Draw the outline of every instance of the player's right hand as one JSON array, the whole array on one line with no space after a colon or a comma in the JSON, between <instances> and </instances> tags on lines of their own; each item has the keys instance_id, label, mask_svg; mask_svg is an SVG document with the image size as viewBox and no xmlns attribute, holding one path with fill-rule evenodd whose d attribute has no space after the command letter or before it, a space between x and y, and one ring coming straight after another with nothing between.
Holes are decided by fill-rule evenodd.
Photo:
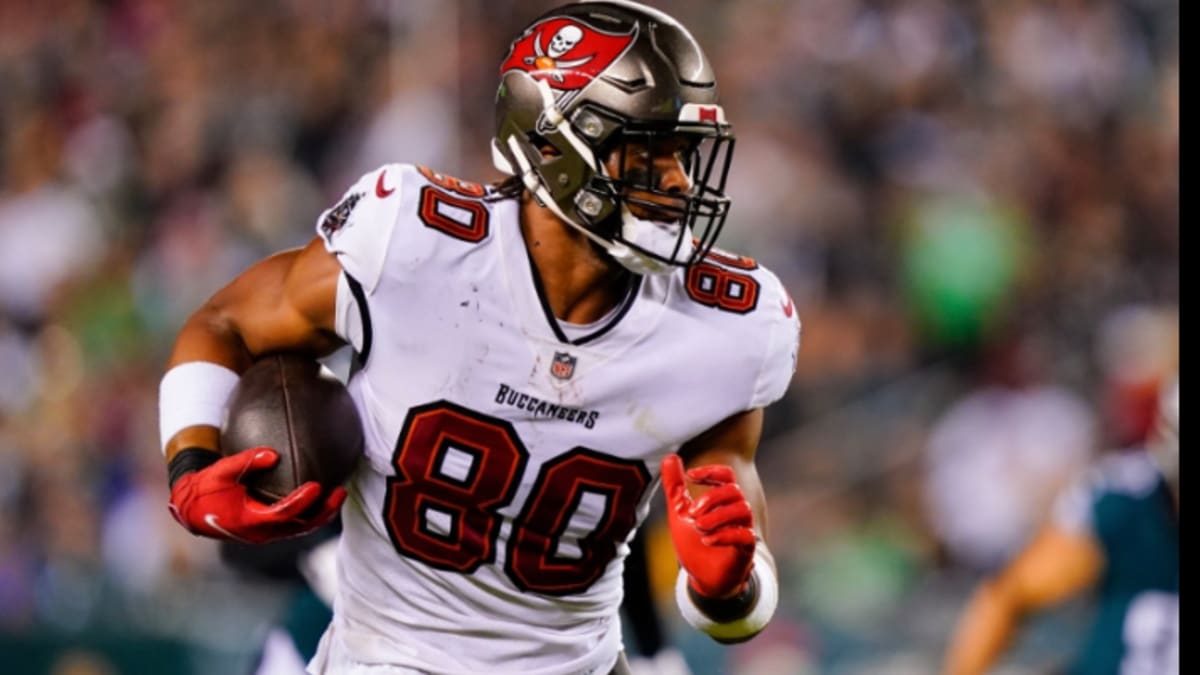
<instances>
[{"instance_id":1,"label":"player's right hand","mask_svg":"<svg viewBox=\"0 0 1200 675\"><path fill-rule=\"evenodd\" d=\"M257 544L306 534L328 523L336 516L346 496L344 487L334 488L320 506L316 506L321 497L321 486L315 481L305 483L272 505L265 504L251 497L241 480L247 473L270 468L279 460L277 453L269 448L253 448L218 460L205 468L185 474L176 481L171 491L169 510L179 523L194 534L215 538ZM320 508L315 515L307 516L311 508Z\"/></svg>"}]
</instances>

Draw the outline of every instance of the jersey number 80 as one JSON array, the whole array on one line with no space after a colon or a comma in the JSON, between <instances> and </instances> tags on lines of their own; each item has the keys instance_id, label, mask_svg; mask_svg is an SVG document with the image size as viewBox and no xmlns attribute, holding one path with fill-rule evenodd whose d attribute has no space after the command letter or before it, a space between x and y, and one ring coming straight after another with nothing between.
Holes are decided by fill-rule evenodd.
<instances>
[{"instance_id":1,"label":"jersey number 80","mask_svg":"<svg viewBox=\"0 0 1200 675\"><path fill-rule=\"evenodd\" d=\"M393 545L399 553L439 569L469 574L494 560L503 517L497 512L512 502L530 455L510 423L443 400L410 409L391 459L397 474L389 479L382 513ZM543 463L509 535L504 572L520 590L558 596L581 593L598 580L636 523L637 507L651 478L643 462L618 458L580 446ZM568 542L567 531L584 500L601 505L587 535Z\"/></svg>"}]
</instances>

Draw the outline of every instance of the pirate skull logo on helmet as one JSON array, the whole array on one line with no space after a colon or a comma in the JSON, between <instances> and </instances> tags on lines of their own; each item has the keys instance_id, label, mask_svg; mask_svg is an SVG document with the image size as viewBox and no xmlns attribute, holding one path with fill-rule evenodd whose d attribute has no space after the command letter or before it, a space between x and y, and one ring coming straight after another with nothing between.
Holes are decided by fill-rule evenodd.
<instances>
[{"instance_id":1,"label":"pirate skull logo on helmet","mask_svg":"<svg viewBox=\"0 0 1200 675\"><path fill-rule=\"evenodd\" d=\"M559 29L552 37L547 48L547 53L551 58L558 59L567 53L577 45L583 38L583 30L576 25L568 24Z\"/></svg>"}]
</instances>

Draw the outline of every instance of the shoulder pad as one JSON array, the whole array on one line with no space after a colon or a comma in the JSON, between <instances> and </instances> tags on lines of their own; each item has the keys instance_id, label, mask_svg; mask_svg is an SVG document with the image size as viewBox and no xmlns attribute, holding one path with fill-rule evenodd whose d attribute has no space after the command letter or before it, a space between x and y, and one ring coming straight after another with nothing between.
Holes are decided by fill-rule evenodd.
<instances>
[{"instance_id":1,"label":"shoulder pad","mask_svg":"<svg viewBox=\"0 0 1200 675\"><path fill-rule=\"evenodd\" d=\"M1143 450L1127 450L1105 457L1101 460L1098 471L1099 475L1097 482L1108 492L1140 498L1152 493L1161 479L1159 471L1151 458Z\"/></svg>"},{"instance_id":2,"label":"shoulder pad","mask_svg":"<svg viewBox=\"0 0 1200 675\"><path fill-rule=\"evenodd\" d=\"M369 293L373 292L380 278L393 232L404 200L405 188L415 170L409 165L389 164L363 175L344 194L337 204L323 212L317 220L316 228L328 251L336 255L345 272L357 281Z\"/></svg>"},{"instance_id":3,"label":"shoulder pad","mask_svg":"<svg viewBox=\"0 0 1200 675\"><path fill-rule=\"evenodd\" d=\"M742 399L743 409L761 408L777 401L786 393L795 371L801 332L800 320L793 302L777 276L753 259L713 249L702 261L671 277L670 283L679 285L677 299L681 311L697 318L726 338L723 354L730 359L739 380L747 384L747 398Z\"/></svg>"},{"instance_id":4,"label":"shoulder pad","mask_svg":"<svg viewBox=\"0 0 1200 675\"><path fill-rule=\"evenodd\" d=\"M1143 451L1125 451L1118 454L1102 457L1068 485L1059 496L1055 504L1053 514L1055 522L1060 526L1072 531L1095 530L1094 512L1097 503L1108 496L1142 499L1151 494L1160 483L1161 477L1152 460Z\"/></svg>"},{"instance_id":5,"label":"shoulder pad","mask_svg":"<svg viewBox=\"0 0 1200 675\"><path fill-rule=\"evenodd\" d=\"M756 381L751 408L764 407L782 398L786 392L795 373L801 334L801 323L792 299L777 276L765 268L755 269L755 277L762 283L758 309L765 333L765 345L763 359Z\"/></svg>"}]
</instances>

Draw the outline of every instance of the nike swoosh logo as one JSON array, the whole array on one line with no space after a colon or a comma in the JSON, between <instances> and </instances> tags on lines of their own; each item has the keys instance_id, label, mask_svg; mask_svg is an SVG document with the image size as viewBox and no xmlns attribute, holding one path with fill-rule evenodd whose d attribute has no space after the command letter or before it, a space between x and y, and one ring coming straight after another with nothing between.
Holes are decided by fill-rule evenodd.
<instances>
[{"instance_id":1,"label":"nike swoosh logo","mask_svg":"<svg viewBox=\"0 0 1200 675\"><path fill-rule=\"evenodd\" d=\"M786 317L791 318L794 312L794 306L792 301L789 296L785 302L781 302L782 308L784 313Z\"/></svg>"},{"instance_id":2,"label":"nike swoosh logo","mask_svg":"<svg viewBox=\"0 0 1200 675\"><path fill-rule=\"evenodd\" d=\"M247 541L230 532L218 524L216 514L207 514L204 518L204 522L213 529L235 541L245 542Z\"/></svg>"},{"instance_id":3,"label":"nike swoosh logo","mask_svg":"<svg viewBox=\"0 0 1200 675\"><path fill-rule=\"evenodd\" d=\"M375 188L376 196L382 199L386 198L392 194L395 190L395 188L386 188L384 182L385 175L387 170L385 169L380 172Z\"/></svg>"}]
</instances>

